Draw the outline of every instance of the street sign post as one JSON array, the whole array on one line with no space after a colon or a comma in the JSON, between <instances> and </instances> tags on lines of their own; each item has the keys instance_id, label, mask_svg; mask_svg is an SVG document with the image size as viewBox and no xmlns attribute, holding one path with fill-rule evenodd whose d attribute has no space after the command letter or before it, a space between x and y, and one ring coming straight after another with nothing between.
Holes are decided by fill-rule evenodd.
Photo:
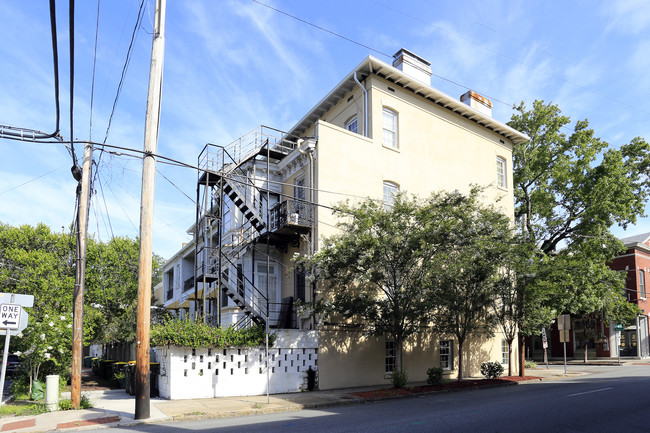
<instances>
[{"instance_id":1,"label":"street sign post","mask_svg":"<svg viewBox=\"0 0 650 433\"><path fill-rule=\"evenodd\" d=\"M548 344L546 332L545 328L542 328L541 334L543 350L544 350L544 361L548 370L548 359L547 352Z\"/></svg>"},{"instance_id":2,"label":"street sign post","mask_svg":"<svg viewBox=\"0 0 650 433\"><path fill-rule=\"evenodd\" d=\"M34 302L34 296L21 294L7 293L0 293L0 329L5 329L5 341L2 359L2 365L0 371L0 396L2 396L4 391L4 384L5 380L10 338L12 335L16 335L26 327L28 322L28 314L24 312L23 307L32 307ZM0 398L0 407L3 404Z\"/></svg>"},{"instance_id":3,"label":"street sign post","mask_svg":"<svg viewBox=\"0 0 650 433\"><path fill-rule=\"evenodd\" d=\"M566 349L566 344L570 339L571 320L569 314L558 315L557 324L560 336L560 342L562 342L564 346L564 373L566 376L567 372Z\"/></svg>"},{"instance_id":4,"label":"street sign post","mask_svg":"<svg viewBox=\"0 0 650 433\"><path fill-rule=\"evenodd\" d=\"M615 326L617 345L618 363L620 366L620 339L621 333L624 329L624 327L622 324L618 324Z\"/></svg>"}]
</instances>

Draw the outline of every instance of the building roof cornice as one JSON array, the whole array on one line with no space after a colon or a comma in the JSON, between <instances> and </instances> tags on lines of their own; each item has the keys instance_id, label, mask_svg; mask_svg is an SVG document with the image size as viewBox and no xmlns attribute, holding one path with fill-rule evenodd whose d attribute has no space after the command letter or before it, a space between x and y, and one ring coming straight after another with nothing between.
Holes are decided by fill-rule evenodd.
<instances>
[{"instance_id":1,"label":"building roof cornice","mask_svg":"<svg viewBox=\"0 0 650 433\"><path fill-rule=\"evenodd\" d=\"M320 101L289 131L291 135L301 136L342 98L356 86L354 79L355 73L361 82L371 75L376 75L415 94L478 124L510 140L515 144L522 144L531 139L527 135L483 113L431 86L414 79L400 70L374 57L369 55Z\"/></svg>"}]
</instances>

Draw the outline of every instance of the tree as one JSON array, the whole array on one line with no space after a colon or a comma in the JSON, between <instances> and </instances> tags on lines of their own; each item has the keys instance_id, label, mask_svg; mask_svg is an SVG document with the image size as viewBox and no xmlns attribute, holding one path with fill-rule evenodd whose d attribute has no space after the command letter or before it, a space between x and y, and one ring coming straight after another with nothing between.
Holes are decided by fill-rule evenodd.
<instances>
[{"instance_id":1,"label":"tree","mask_svg":"<svg viewBox=\"0 0 650 433\"><path fill-rule=\"evenodd\" d=\"M319 282L319 298L314 306L316 313L321 314L326 321L342 320L372 336L383 336L393 339L396 347L396 371L402 371L402 350L405 339L429 324L432 318L431 300L427 293L426 281L437 254L447 246L451 231L451 210L465 198L457 194L436 194L425 200L398 195L392 205L368 199L355 207L347 203L336 206L333 213L339 217L339 233L324 240L324 246L311 257L297 257L296 261L314 275Z\"/></svg>"},{"instance_id":2,"label":"tree","mask_svg":"<svg viewBox=\"0 0 650 433\"><path fill-rule=\"evenodd\" d=\"M137 307L137 293L139 273L139 240L125 237L115 237L103 244L89 239L87 250L86 293L85 299L86 307L84 324L85 332L85 338L89 341L106 344L125 342L133 342L135 338L135 327ZM153 260L152 287L160 281L160 271L164 262L162 258L154 254Z\"/></svg>"},{"instance_id":3,"label":"tree","mask_svg":"<svg viewBox=\"0 0 650 433\"><path fill-rule=\"evenodd\" d=\"M30 382L50 373L65 374L69 367L72 342L70 327L62 327L64 316L68 321L72 314L72 299L75 277L75 255L74 238L68 234L52 232L46 225L14 227L0 223L0 292L30 294L34 296L34 307L29 309L30 322L20 338L11 339L12 347L22 353L24 364L29 366ZM89 239L88 248L84 313L84 338L85 342L126 341L134 336L139 253L138 242L127 238L116 238L105 244ZM159 278L162 259L154 255L154 274Z\"/></svg>"},{"instance_id":4,"label":"tree","mask_svg":"<svg viewBox=\"0 0 650 433\"><path fill-rule=\"evenodd\" d=\"M527 283L542 287L549 287L543 280L544 275L553 275L554 262L558 256L567 257L593 245L585 241L591 239L602 241L608 246L607 254L596 257L585 254L576 255L588 262L577 265L576 269L590 268L593 260L610 260L620 249L620 243L611 242L610 227L615 224L622 226L635 222L637 217L643 214L649 191L648 170L650 163L650 146L639 137L615 150L597 137L586 120L577 122L569 136L562 132L571 122L569 117L563 116L556 105L535 101L531 110L527 110L523 102L515 108L516 112L508 125L529 135L531 139L528 143L515 146L513 150L515 199L516 205L515 215L521 236L534 246L541 268L537 276ZM531 335L539 331L525 318L520 329L520 372L522 376L525 350L523 335ZM559 295L567 288L557 287ZM608 292L615 292L618 287L611 287ZM552 308L562 309L559 305L546 306ZM524 297L524 304L530 305L529 300Z\"/></svg>"},{"instance_id":5,"label":"tree","mask_svg":"<svg viewBox=\"0 0 650 433\"><path fill-rule=\"evenodd\" d=\"M458 380L463 380L464 344L470 336L483 333L491 336L495 323L495 316L492 307L496 301L500 284L511 246L511 222L509 218L491 206L484 206L479 203L477 194L475 190L467 197L462 197L450 210L453 230L449 234L450 247L440 251L436 258L436 265L431 271L430 290L432 298L431 304L435 309L433 316L434 328L441 333L454 335L458 342L459 351Z\"/></svg>"}]
</instances>

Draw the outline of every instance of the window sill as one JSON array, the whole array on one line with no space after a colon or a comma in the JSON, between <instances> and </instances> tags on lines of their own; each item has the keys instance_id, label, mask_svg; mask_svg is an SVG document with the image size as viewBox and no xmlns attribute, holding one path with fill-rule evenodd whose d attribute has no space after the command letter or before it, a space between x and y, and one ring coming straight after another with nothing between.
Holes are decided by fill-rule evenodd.
<instances>
[{"instance_id":1,"label":"window sill","mask_svg":"<svg viewBox=\"0 0 650 433\"><path fill-rule=\"evenodd\" d=\"M398 146L397 148L395 147L389 146L382 143L382 147L385 149L393 151L397 153L400 153L400 149Z\"/></svg>"}]
</instances>

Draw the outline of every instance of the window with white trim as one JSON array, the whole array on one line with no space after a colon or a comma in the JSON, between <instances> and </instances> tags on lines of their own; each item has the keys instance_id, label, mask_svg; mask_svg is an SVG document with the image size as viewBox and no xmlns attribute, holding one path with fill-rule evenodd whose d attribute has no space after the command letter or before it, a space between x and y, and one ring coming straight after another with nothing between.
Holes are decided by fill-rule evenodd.
<instances>
[{"instance_id":1,"label":"window with white trim","mask_svg":"<svg viewBox=\"0 0 650 433\"><path fill-rule=\"evenodd\" d=\"M357 120L357 116L354 116L348 120L345 125L345 129L352 132L357 133L358 124Z\"/></svg>"},{"instance_id":2,"label":"window with white trim","mask_svg":"<svg viewBox=\"0 0 650 433\"><path fill-rule=\"evenodd\" d=\"M385 373L391 373L395 371L396 365L396 345L395 341L385 341Z\"/></svg>"},{"instance_id":3,"label":"window with white trim","mask_svg":"<svg viewBox=\"0 0 650 433\"><path fill-rule=\"evenodd\" d=\"M453 363L452 350L453 346L451 340L441 340L440 343L440 367L444 370L453 370Z\"/></svg>"},{"instance_id":4,"label":"window with white trim","mask_svg":"<svg viewBox=\"0 0 650 433\"><path fill-rule=\"evenodd\" d=\"M639 282L639 296L642 298L646 298L645 277L645 273L643 269L638 270Z\"/></svg>"},{"instance_id":5,"label":"window with white trim","mask_svg":"<svg viewBox=\"0 0 650 433\"><path fill-rule=\"evenodd\" d=\"M396 197L400 190L399 185L393 182L387 181L383 181L383 200L386 206L392 206L394 203Z\"/></svg>"},{"instance_id":6,"label":"window with white trim","mask_svg":"<svg viewBox=\"0 0 650 433\"><path fill-rule=\"evenodd\" d=\"M497 186L504 189L507 189L507 178L506 161L504 157L497 156L496 161Z\"/></svg>"},{"instance_id":7,"label":"window with white trim","mask_svg":"<svg viewBox=\"0 0 650 433\"><path fill-rule=\"evenodd\" d=\"M502 357L501 364L507 365L509 362L509 346L507 340L503 339L501 343L501 349Z\"/></svg>"},{"instance_id":8,"label":"window with white trim","mask_svg":"<svg viewBox=\"0 0 650 433\"><path fill-rule=\"evenodd\" d=\"M388 108L383 108L382 117L382 133L383 145L393 148L398 149L398 116L396 112Z\"/></svg>"}]
</instances>

